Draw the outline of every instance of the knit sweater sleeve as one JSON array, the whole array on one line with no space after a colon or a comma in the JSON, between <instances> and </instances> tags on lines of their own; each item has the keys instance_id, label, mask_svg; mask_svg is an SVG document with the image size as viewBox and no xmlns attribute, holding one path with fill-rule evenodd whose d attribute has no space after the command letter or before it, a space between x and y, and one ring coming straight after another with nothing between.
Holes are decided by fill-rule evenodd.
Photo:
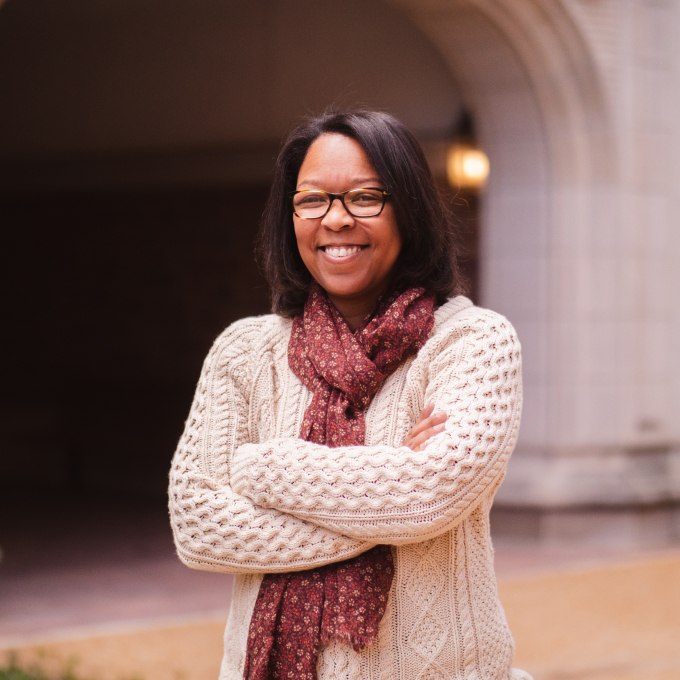
<instances>
[{"instance_id":1,"label":"knit sweater sleeve","mask_svg":"<svg viewBox=\"0 0 680 680\"><path fill-rule=\"evenodd\" d=\"M170 476L169 507L175 543L180 559L190 567L227 573L292 571L312 568L360 554L373 545L343 535L282 511L262 507L235 492L230 485L229 462L234 449L249 441L249 388L252 378L253 358L268 331L262 319L245 319L233 325L219 337L206 359L188 419L173 460Z\"/></svg>"},{"instance_id":2,"label":"knit sweater sleeve","mask_svg":"<svg viewBox=\"0 0 680 680\"><path fill-rule=\"evenodd\" d=\"M521 405L520 347L512 326L502 316L484 310L460 324L452 324L442 337L433 339L438 350L429 359L423 382L424 404L431 401L448 415L444 431L429 440L424 450L416 452L405 446L361 446L330 448L295 439L277 439L258 445L246 445L237 449L232 466L233 487L262 507L275 508L353 538L396 545L422 541L451 529L471 512L474 507L498 487L518 433Z\"/></svg>"}]
</instances>

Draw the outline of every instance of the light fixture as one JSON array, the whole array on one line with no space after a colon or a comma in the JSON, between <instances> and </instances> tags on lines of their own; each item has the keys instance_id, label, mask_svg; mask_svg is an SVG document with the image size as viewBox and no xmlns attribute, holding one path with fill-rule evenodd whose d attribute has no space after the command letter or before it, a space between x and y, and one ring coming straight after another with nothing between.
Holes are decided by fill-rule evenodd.
<instances>
[{"instance_id":1,"label":"light fixture","mask_svg":"<svg viewBox=\"0 0 680 680\"><path fill-rule=\"evenodd\" d=\"M489 174L489 159L482 151L467 143L459 143L452 144L447 153L447 178L452 188L471 189L479 189L483 187Z\"/></svg>"}]
</instances>

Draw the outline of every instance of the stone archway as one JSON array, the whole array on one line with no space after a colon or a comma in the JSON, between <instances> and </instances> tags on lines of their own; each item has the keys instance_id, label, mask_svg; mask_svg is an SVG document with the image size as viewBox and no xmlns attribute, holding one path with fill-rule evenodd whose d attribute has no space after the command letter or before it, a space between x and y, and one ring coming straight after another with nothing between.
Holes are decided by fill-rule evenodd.
<instances>
[{"instance_id":1,"label":"stone archway","mask_svg":"<svg viewBox=\"0 0 680 680\"><path fill-rule=\"evenodd\" d=\"M569 511L578 513L594 506L629 510L634 504L666 502L680 497L680 490L649 469L672 470L676 457L672 432L662 427L653 435L640 426L644 404L631 405L632 371L636 371L634 321L623 303L622 281L630 254L620 243L625 229L641 228L627 221L620 206L626 202L620 119L611 104L612 63L607 64L607 38L621 29L616 7L611 2L593 6L567 0L430 0L395 0L434 43L454 73L478 127L481 144L490 157L492 171L483 206L481 260L482 303L507 315L518 329L524 350L525 413L515 460L497 498L501 506L529 509L544 515L561 511L560 527ZM566 535L581 532L573 526L562 531ZM556 533L545 526L538 533Z\"/></svg>"}]
</instances>

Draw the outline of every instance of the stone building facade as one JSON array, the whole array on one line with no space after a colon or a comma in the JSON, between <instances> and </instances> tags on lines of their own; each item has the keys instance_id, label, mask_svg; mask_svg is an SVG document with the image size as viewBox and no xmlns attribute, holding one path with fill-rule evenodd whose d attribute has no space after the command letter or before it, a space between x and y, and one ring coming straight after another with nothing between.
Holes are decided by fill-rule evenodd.
<instances>
[{"instance_id":1,"label":"stone building facade","mask_svg":"<svg viewBox=\"0 0 680 680\"><path fill-rule=\"evenodd\" d=\"M545 0L448 2L402 2L450 64L479 126L481 142L493 167L483 209L481 263L483 303L506 314L517 327L524 346L525 412L519 447L497 500L498 508L515 509L515 528L524 521L526 533L551 541L644 542L678 537L680 488L680 364L676 348L680 339L680 241L678 156L680 64L680 3L669 0Z\"/></svg>"}]
</instances>

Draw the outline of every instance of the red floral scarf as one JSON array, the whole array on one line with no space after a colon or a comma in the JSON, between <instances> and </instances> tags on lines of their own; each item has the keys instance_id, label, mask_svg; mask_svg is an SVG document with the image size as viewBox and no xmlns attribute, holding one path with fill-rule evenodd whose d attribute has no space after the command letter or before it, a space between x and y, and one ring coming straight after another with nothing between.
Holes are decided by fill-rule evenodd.
<instances>
[{"instance_id":1,"label":"red floral scarf","mask_svg":"<svg viewBox=\"0 0 680 680\"><path fill-rule=\"evenodd\" d=\"M434 296L426 295L423 288L410 289L400 295L383 296L361 327L353 333L318 284L314 283L303 313L294 320L288 351L290 368L314 394L304 417L299 438L332 447L364 444L365 430L364 412L386 377L424 345L434 325ZM394 570L391 549L386 545L378 545L357 557L312 570L282 574L267 574L262 581L249 628L244 676L245 680L316 680L318 654L322 644L339 639L358 651L374 642L386 607Z\"/></svg>"}]
</instances>

